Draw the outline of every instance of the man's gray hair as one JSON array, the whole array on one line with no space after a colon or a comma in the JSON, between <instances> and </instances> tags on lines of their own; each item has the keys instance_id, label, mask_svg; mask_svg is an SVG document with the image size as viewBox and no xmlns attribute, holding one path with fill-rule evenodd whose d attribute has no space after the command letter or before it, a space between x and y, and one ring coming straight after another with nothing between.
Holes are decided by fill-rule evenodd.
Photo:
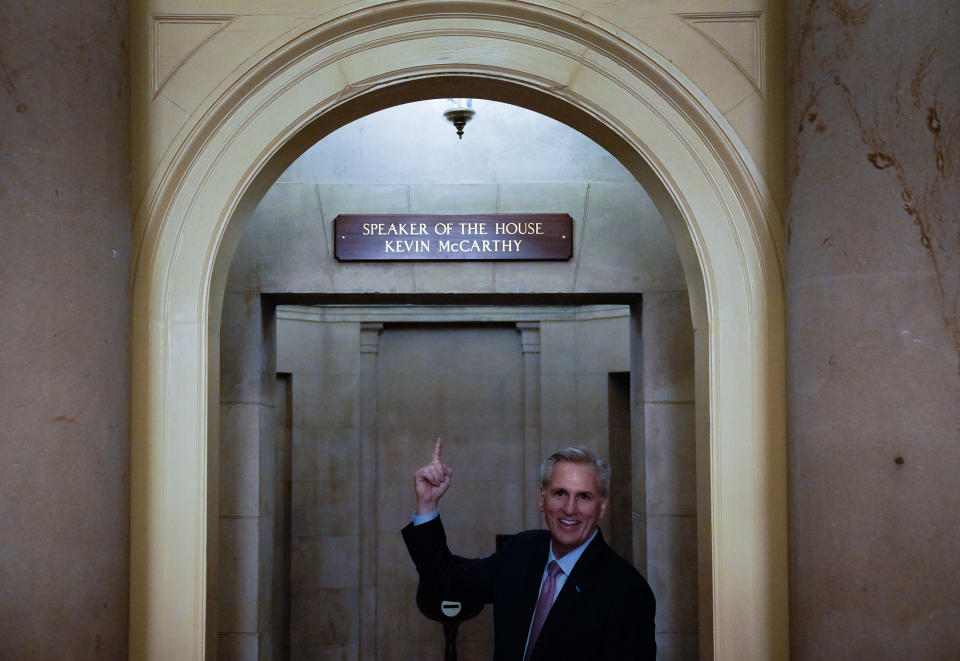
<instances>
[{"instance_id":1,"label":"man's gray hair","mask_svg":"<svg viewBox=\"0 0 960 661\"><path fill-rule=\"evenodd\" d=\"M576 464L593 466L597 472L600 495L604 497L608 495L610 487L611 467L593 451L582 446L571 446L552 454L541 464L540 475L542 487L546 487L557 463L564 462Z\"/></svg>"}]
</instances>

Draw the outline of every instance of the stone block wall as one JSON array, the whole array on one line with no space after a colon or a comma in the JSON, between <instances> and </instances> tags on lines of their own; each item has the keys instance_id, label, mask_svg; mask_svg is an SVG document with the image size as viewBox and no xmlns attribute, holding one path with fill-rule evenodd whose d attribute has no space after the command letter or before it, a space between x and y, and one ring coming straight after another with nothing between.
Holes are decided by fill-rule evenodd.
<instances>
[{"instance_id":1,"label":"stone block wall","mask_svg":"<svg viewBox=\"0 0 960 661\"><path fill-rule=\"evenodd\" d=\"M959 648L957 618L957 446L956 282L956 167L957 11L953 2L898 3L791 0L788 53L792 63L789 131L787 280L790 327L791 658L949 658ZM0 18L0 300L0 398L4 419L0 476L2 654L17 658L122 658L126 657L128 545L128 283L130 211L128 197L127 4L106 0L73 4L9 0Z\"/></svg>"},{"instance_id":2,"label":"stone block wall","mask_svg":"<svg viewBox=\"0 0 960 661\"><path fill-rule=\"evenodd\" d=\"M0 373L0 657L12 659L124 659L127 653L129 515L130 231L127 51L127 3L114 0L94 0L82 3L9 0L0 13Z\"/></svg>"},{"instance_id":3,"label":"stone block wall","mask_svg":"<svg viewBox=\"0 0 960 661\"><path fill-rule=\"evenodd\" d=\"M960 9L952 2L907 3L794 1L790 3L791 94L787 274L789 377L791 658L951 659L960 647L960 490L955 485L960 466L960 108Z\"/></svg>"},{"instance_id":4,"label":"stone block wall","mask_svg":"<svg viewBox=\"0 0 960 661\"><path fill-rule=\"evenodd\" d=\"M693 332L686 293L656 292L644 295L642 307L642 376L645 496L646 558L647 576L658 602L656 622L659 659L698 659L697 494Z\"/></svg>"}]
</instances>

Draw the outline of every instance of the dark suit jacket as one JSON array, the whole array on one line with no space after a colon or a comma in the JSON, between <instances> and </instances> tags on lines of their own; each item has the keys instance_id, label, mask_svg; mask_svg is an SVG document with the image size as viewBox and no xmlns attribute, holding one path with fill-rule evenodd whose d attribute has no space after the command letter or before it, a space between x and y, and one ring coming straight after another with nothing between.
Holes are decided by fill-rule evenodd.
<instances>
[{"instance_id":1,"label":"dark suit jacket","mask_svg":"<svg viewBox=\"0 0 960 661\"><path fill-rule=\"evenodd\" d=\"M533 661L648 661L656 658L654 634L655 599L646 581L637 570L610 548L598 533L579 559L551 608L533 652ZM494 661L521 661L549 549L550 536L547 530L530 531L518 534L500 551L484 559L461 562L453 557L448 547L440 518L418 526L411 524L403 529L403 538L420 575L421 586L444 599L493 603L495 631Z\"/></svg>"}]
</instances>

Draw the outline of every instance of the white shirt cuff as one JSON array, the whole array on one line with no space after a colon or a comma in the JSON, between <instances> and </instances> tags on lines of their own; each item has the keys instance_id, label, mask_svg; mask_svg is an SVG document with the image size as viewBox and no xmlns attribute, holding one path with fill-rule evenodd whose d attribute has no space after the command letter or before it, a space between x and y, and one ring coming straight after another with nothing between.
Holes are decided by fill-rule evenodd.
<instances>
[{"instance_id":1,"label":"white shirt cuff","mask_svg":"<svg viewBox=\"0 0 960 661\"><path fill-rule=\"evenodd\" d=\"M439 510L435 510L425 514L420 514L414 513L412 516L412 521L415 526L420 525L426 523L435 519L439 516Z\"/></svg>"}]
</instances>

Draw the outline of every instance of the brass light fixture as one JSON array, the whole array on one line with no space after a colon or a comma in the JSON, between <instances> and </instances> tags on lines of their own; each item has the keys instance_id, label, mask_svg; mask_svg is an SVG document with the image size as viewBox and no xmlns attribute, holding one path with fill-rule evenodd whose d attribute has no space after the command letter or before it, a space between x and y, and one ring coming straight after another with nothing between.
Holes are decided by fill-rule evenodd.
<instances>
[{"instance_id":1,"label":"brass light fixture","mask_svg":"<svg viewBox=\"0 0 960 661\"><path fill-rule=\"evenodd\" d=\"M457 130L458 137L462 140L465 125L475 116L476 112L473 106L473 98L448 98L447 103L450 107L443 114L444 118L451 122Z\"/></svg>"}]
</instances>

